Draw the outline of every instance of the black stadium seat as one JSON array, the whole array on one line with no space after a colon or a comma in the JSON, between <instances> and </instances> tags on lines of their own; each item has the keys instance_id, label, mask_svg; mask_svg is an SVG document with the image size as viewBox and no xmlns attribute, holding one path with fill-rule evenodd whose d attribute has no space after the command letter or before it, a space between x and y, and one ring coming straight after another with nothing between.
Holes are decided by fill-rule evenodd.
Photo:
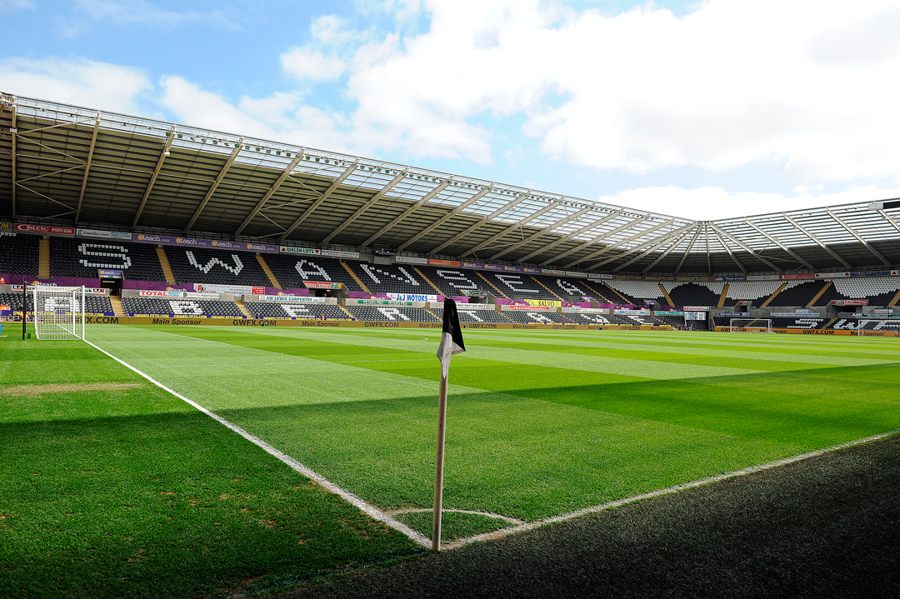
<instances>
[{"instance_id":1,"label":"black stadium seat","mask_svg":"<svg viewBox=\"0 0 900 599\"><path fill-rule=\"evenodd\" d=\"M271 283L259 263L254 253L237 251L175 247L166 247L165 250L177 282L182 283L198 283L252 286L267 286Z\"/></svg>"},{"instance_id":2,"label":"black stadium seat","mask_svg":"<svg viewBox=\"0 0 900 599\"><path fill-rule=\"evenodd\" d=\"M117 241L62 238L50 238L51 276L97 278L99 269L121 270L126 279L152 281L164 281L165 277L154 245L131 243Z\"/></svg>"}]
</instances>

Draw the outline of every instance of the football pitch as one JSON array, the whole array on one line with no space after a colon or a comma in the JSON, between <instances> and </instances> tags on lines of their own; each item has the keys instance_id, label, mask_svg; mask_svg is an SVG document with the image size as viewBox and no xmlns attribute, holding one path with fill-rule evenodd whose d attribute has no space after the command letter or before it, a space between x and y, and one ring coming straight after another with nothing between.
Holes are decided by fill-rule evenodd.
<instances>
[{"instance_id":1,"label":"football pitch","mask_svg":"<svg viewBox=\"0 0 900 599\"><path fill-rule=\"evenodd\" d=\"M476 535L514 528L668 488L900 429L900 342L890 338L671 332L466 329L467 352L456 356L451 367L445 475L445 541L459 544ZM334 568L399 558L422 551L415 541L367 517L239 436L84 343L22 341L0 338L0 422L3 456L11 456L0 471L0 567L0 594L20 577L55 571L47 547L77 555L93 542L109 552L137 552L136 543L119 537L165 536L168 526L182 526L174 552L189 564L225 554L218 567L227 570L235 536L258 552L258 564L244 569L245 577L275 570L294 581ZM169 388L223 418L425 538L430 534L439 369L435 354L440 332L432 329L368 329L96 326L88 327L88 340ZM146 553L122 557L118 567L135 578L161 576L165 569ZM185 577L170 592L197 591L197 580ZM189 555L196 542L212 553L208 557Z\"/></svg>"}]
</instances>

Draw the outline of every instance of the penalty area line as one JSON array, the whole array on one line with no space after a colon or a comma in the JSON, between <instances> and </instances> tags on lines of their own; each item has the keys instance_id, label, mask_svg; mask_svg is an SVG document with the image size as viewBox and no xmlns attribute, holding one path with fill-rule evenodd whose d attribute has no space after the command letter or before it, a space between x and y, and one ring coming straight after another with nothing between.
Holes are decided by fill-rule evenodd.
<instances>
[{"instance_id":1,"label":"penalty area line","mask_svg":"<svg viewBox=\"0 0 900 599\"><path fill-rule=\"evenodd\" d=\"M404 535L422 547L431 548L431 540L413 529L347 490L339 486L303 464L237 425L160 382L149 375L88 340L83 338L84 342L168 393L174 396L260 448L286 465L296 472L313 481L321 487L338 496L372 518L381 522Z\"/></svg>"},{"instance_id":2,"label":"penalty area line","mask_svg":"<svg viewBox=\"0 0 900 599\"><path fill-rule=\"evenodd\" d=\"M445 549L457 549L473 543L497 540L513 535L603 512L646 500L669 495L696 488L796 463L845 449L878 441L899 434L900 428L890 431L809 452L746 468L676 485L637 495L612 501L551 517L472 536L459 539L446 544Z\"/></svg>"}]
</instances>

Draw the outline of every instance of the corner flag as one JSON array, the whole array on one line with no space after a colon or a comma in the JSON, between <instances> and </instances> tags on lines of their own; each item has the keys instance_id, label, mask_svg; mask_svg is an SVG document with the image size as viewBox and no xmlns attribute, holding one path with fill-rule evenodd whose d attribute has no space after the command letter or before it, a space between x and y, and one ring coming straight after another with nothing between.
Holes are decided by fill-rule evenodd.
<instances>
[{"instance_id":1,"label":"corner flag","mask_svg":"<svg viewBox=\"0 0 900 599\"><path fill-rule=\"evenodd\" d=\"M437 351L437 356L441 363L441 374L444 378L448 376L451 357L458 353L464 352L465 348L458 316L458 312L456 304L454 300L446 297L443 304L443 316L442 337L441 342Z\"/></svg>"},{"instance_id":2,"label":"corner flag","mask_svg":"<svg viewBox=\"0 0 900 599\"><path fill-rule=\"evenodd\" d=\"M439 393L439 409L435 487L433 514L432 549L436 552L440 550L442 515L443 474L448 378L450 362L453 355L465 351L456 303L451 298L445 298L443 305L443 317L442 338L437 352L437 356L441 363L441 375Z\"/></svg>"}]
</instances>

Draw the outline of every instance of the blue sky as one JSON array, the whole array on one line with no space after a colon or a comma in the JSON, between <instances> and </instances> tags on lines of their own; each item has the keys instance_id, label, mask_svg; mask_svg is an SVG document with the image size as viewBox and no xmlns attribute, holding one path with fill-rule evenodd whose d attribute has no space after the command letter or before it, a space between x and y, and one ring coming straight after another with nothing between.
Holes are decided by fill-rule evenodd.
<instances>
[{"instance_id":1,"label":"blue sky","mask_svg":"<svg viewBox=\"0 0 900 599\"><path fill-rule=\"evenodd\" d=\"M342 2L260 1L77 0L73 1L0 0L7 40L0 55L0 91L143 115L404 163L701 219L900 196L898 134L896 73L900 71L900 8L889 0L850 4L837 0L665 2L530 0L346 0Z\"/></svg>"}]
</instances>

